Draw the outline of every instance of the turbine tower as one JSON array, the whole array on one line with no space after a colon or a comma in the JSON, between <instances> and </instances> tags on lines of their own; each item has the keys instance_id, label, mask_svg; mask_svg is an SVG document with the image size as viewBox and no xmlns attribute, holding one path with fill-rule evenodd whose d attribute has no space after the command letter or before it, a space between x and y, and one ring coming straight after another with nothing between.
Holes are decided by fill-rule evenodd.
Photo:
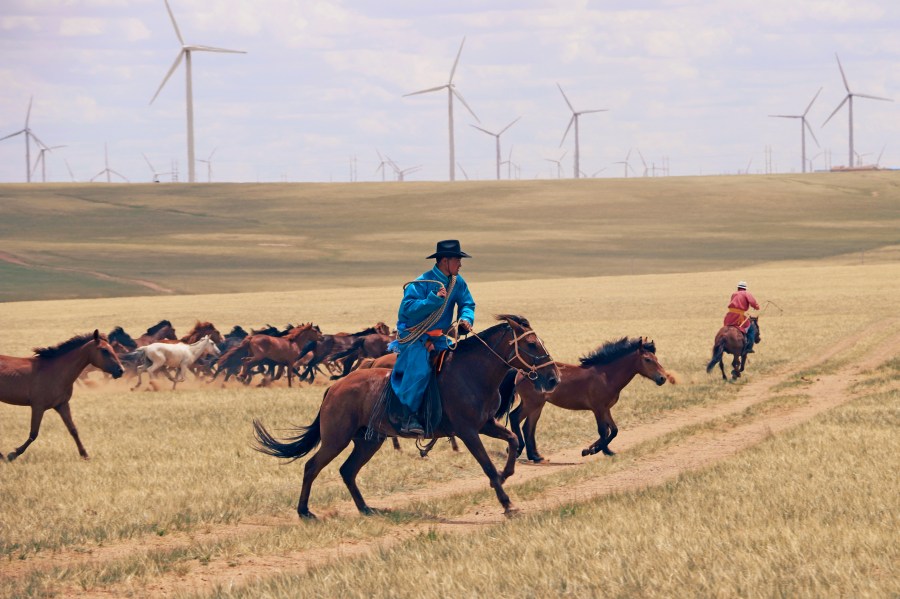
<instances>
[{"instance_id":1,"label":"turbine tower","mask_svg":"<svg viewBox=\"0 0 900 599\"><path fill-rule=\"evenodd\" d=\"M455 157L454 132L453 109L453 97L456 96L479 123L480 121L453 84L453 79L465 41L464 37L459 49L456 59L451 70L449 79L447 84L403 95L405 97L447 89L448 93L448 110L449 132L449 181L455 181L455 166L456 162Z\"/></svg>"},{"instance_id":2,"label":"turbine tower","mask_svg":"<svg viewBox=\"0 0 900 599\"><path fill-rule=\"evenodd\" d=\"M858 97L886 101L894 101L891 99L870 95L851 92L841 64L838 55L835 54L847 94L842 101L823 124L823 128L840 109L846 103L848 104L849 122L849 158L848 167L854 167L854 148L853 125L853 98Z\"/></svg>"},{"instance_id":3,"label":"turbine tower","mask_svg":"<svg viewBox=\"0 0 900 599\"><path fill-rule=\"evenodd\" d=\"M578 120L580 115L606 111L609 109L596 109L576 111L567 97L558 82L557 85L572 113L572 115L560 144L560 148L574 122L574 142L575 146L574 161L574 177L578 179L580 175L579 150L579 131Z\"/></svg>"},{"instance_id":4,"label":"turbine tower","mask_svg":"<svg viewBox=\"0 0 900 599\"><path fill-rule=\"evenodd\" d=\"M803 173L807 173L806 147L805 134L807 129L815 142L817 147L819 147L818 142L806 118L806 116L814 102L822 90L821 86L820 88L814 96L804 112L800 115L769 115L770 117L777 118L782 118L801 119L801 146L802 168Z\"/></svg>"},{"instance_id":5,"label":"turbine tower","mask_svg":"<svg viewBox=\"0 0 900 599\"><path fill-rule=\"evenodd\" d=\"M473 125L470 126L496 138L496 172L497 180L500 180L501 155L500 142L500 136L520 119L522 117L518 117L499 132L498 133L494 133L483 128Z\"/></svg>"},{"instance_id":6,"label":"turbine tower","mask_svg":"<svg viewBox=\"0 0 900 599\"><path fill-rule=\"evenodd\" d=\"M30 115L33 99L33 95L30 99L26 115L25 126L23 129L8 135L0 139L0 141L14 137L20 134L24 133L25 144L26 170L26 179L30 184L31 180L32 167L30 156L30 145L32 138L39 147L48 148L32 131L29 124L30 119Z\"/></svg>"},{"instance_id":7,"label":"turbine tower","mask_svg":"<svg viewBox=\"0 0 900 599\"><path fill-rule=\"evenodd\" d=\"M104 146L105 160L105 168L89 180L93 182L99 177L104 174L106 174L107 183L111 182L110 174L114 174L121 178L125 181L131 183L128 179L121 174L116 171L109 168L108 161L108 156L107 145L105 142Z\"/></svg>"},{"instance_id":8,"label":"turbine tower","mask_svg":"<svg viewBox=\"0 0 900 599\"><path fill-rule=\"evenodd\" d=\"M35 161L34 166L32 170L32 175L37 169L38 163L40 163L42 172L42 182L46 183L46 175L45 154L53 150L68 147L65 145L59 145L55 146L49 147L44 146L39 150L39 154Z\"/></svg>"},{"instance_id":9,"label":"turbine tower","mask_svg":"<svg viewBox=\"0 0 900 599\"><path fill-rule=\"evenodd\" d=\"M217 146L210 154L207 159L198 159L198 162L202 162L207 164L208 183L211 182L212 166L212 158L217 150Z\"/></svg>"},{"instance_id":10,"label":"turbine tower","mask_svg":"<svg viewBox=\"0 0 900 599\"><path fill-rule=\"evenodd\" d=\"M546 161L554 163L557 165L557 179L562 178L562 168L561 164L562 160L568 151L563 151L559 159L551 159L545 158Z\"/></svg>"},{"instance_id":11,"label":"turbine tower","mask_svg":"<svg viewBox=\"0 0 900 599\"><path fill-rule=\"evenodd\" d=\"M186 45L167 0L164 0L177 37L181 44L181 48L172 66L166 75L150 102L152 104L166 83L183 59L185 60L186 84L187 139L188 147L189 182L195 182L194 135L193 124L192 75L192 69L191 52L198 51L229 53L247 53L243 51L199 45Z\"/></svg>"}]
</instances>

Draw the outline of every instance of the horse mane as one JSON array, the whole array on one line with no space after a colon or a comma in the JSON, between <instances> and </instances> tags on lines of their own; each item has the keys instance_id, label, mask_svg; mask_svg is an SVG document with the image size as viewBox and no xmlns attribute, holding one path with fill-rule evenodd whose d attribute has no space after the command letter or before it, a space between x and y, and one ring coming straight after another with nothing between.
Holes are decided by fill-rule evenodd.
<instances>
[{"instance_id":1,"label":"horse mane","mask_svg":"<svg viewBox=\"0 0 900 599\"><path fill-rule=\"evenodd\" d=\"M121 326L117 326L108 334L107 338L111 340L116 340L124 347L130 349L134 349L137 347L136 343L133 339Z\"/></svg>"},{"instance_id":2,"label":"horse mane","mask_svg":"<svg viewBox=\"0 0 900 599\"><path fill-rule=\"evenodd\" d=\"M363 336L377 333L376 327L372 326L358 332L349 335L355 337L359 336Z\"/></svg>"},{"instance_id":3,"label":"horse mane","mask_svg":"<svg viewBox=\"0 0 900 599\"><path fill-rule=\"evenodd\" d=\"M154 334L166 326L174 328L168 320L163 320L146 330L148 331L144 334L150 335Z\"/></svg>"},{"instance_id":4,"label":"horse mane","mask_svg":"<svg viewBox=\"0 0 900 599\"><path fill-rule=\"evenodd\" d=\"M245 338L249 334L239 325L234 325L232 330L226 335L226 338L231 338L235 337L240 338Z\"/></svg>"},{"instance_id":5,"label":"horse mane","mask_svg":"<svg viewBox=\"0 0 900 599\"><path fill-rule=\"evenodd\" d=\"M652 341L645 343L642 338L633 338L629 339L627 336L617 340L607 342L588 355L580 358L580 362L582 367L606 365L635 351L642 347L651 353L655 353L655 345Z\"/></svg>"},{"instance_id":6,"label":"horse mane","mask_svg":"<svg viewBox=\"0 0 900 599\"><path fill-rule=\"evenodd\" d=\"M511 320L522 326L530 329L531 325L527 319L521 316L509 314L500 314L495 316L495 319L501 322L485 330L478 333L479 337L483 338L491 336L499 329L509 326L508 321ZM459 347L466 347L476 342L473 335L459 342Z\"/></svg>"},{"instance_id":7,"label":"horse mane","mask_svg":"<svg viewBox=\"0 0 900 599\"><path fill-rule=\"evenodd\" d=\"M40 358L49 359L58 357L68 353L82 346L89 341L93 341L93 333L86 333L88 334L77 335L68 340L51 347L41 348L34 348L33 350L35 357ZM107 337L101 333L99 337L107 342Z\"/></svg>"}]
</instances>

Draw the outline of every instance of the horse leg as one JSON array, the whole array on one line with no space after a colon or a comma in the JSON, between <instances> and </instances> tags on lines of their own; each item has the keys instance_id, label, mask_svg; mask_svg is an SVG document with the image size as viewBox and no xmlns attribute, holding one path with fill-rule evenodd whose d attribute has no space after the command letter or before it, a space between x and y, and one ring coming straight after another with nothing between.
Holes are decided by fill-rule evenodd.
<instances>
[{"instance_id":1,"label":"horse leg","mask_svg":"<svg viewBox=\"0 0 900 599\"><path fill-rule=\"evenodd\" d=\"M459 452L459 449L455 436L452 435L448 437L448 439L451 446L453 452Z\"/></svg>"},{"instance_id":2,"label":"horse leg","mask_svg":"<svg viewBox=\"0 0 900 599\"><path fill-rule=\"evenodd\" d=\"M499 474L503 483L514 474L515 464L518 454L518 440L515 434L511 431L507 429L496 420L492 418L487 421L480 431L480 433L496 439L505 440L508 444L507 461L503 471Z\"/></svg>"},{"instance_id":3,"label":"horse leg","mask_svg":"<svg viewBox=\"0 0 900 599\"><path fill-rule=\"evenodd\" d=\"M509 413L509 421L511 429L517 437L518 442L517 457L521 455L521 453L526 446L524 437L523 437L520 424L522 419L521 416L523 409L523 404L521 403L516 408Z\"/></svg>"},{"instance_id":4,"label":"horse leg","mask_svg":"<svg viewBox=\"0 0 900 599\"><path fill-rule=\"evenodd\" d=\"M354 446L349 457L339 469L342 478L350 493L359 511L366 516L378 512L368 506L361 494L356 483L356 476L360 470L380 448L384 441L384 437L367 441L363 438L358 437L353 440Z\"/></svg>"},{"instance_id":5,"label":"horse leg","mask_svg":"<svg viewBox=\"0 0 900 599\"><path fill-rule=\"evenodd\" d=\"M536 443L536 436L535 438L536 427L542 412L543 403L526 416L524 428L524 437L526 449L526 455L528 459L536 463L540 463L546 460L539 452Z\"/></svg>"},{"instance_id":6,"label":"horse leg","mask_svg":"<svg viewBox=\"0 0 900 599\"><path fill-rule=\"evenodd\" d=\"M32 406L31 425L29 436L25 443L16 449L7 456L7 460L11 462L21 455L38 436L40 427L44 412L44 409L39 409Z\"/></svg>"},{"instance_id":7,"label":"horse leg","mask_svg":"<svg viewBox=\"0 0 900 599\"><path fill-rule=\"evenodd\" d=\"M725 373L724 366L723 358L724 356L724 352L723 355L719 357L718 365L719 365L722 374L723 380L727 381L728 379Z\"/></svg>"},{"instance_id":8,"label":"horse leg","mask_svg":"<svg viewBox=\"0 0 900 599\"><path fill-rule=\"evenodd\" d=\"M748 352L746 351L742 353L741 357L740 372L744 372Z\"/></svg>"},{"instance_id":9,"label":"horse leg","mask_svg":"<svg viewBox=\"0 0 900 599\"><path fill-rule=\"evenodd\" d=\"M740 377L740 354L735 354L732 363L732 379L736 379Z\"/></svg>"},{"instance_id":10,"label":"horse leg","mask_svg":"<svg viewBox=\"0 0 900 599\"><path fill-rule=\"evenodd\" d=\"M80 439L78 432L71 415L70 403L67 401L62 404L54 408L62 419L66 427L76 443L80 455L83 459L88 460L89 456Z\"/></svg>"},{"instance_id":11,"label":"horse leg","mask_svg":"<svg viewBox=\"0 0 900 599\"><path fill-rule=\"evenodd\" d=\"M341 453L350 441L350 437L341 442L337 442L333 440L326 442L323 440L319 450L305 463L303 480L301 492L298 503L297 511L300 518L307 519L315 519L316 517L313 513L309 511L308 505L312 484L322 469Z\"/></svg>"},{"instance_id":12,"label":"horse leg","mask_svg":"<svg viewBox=\"0 0 900 599\"><path fill-rule=\"evenodd\" d=\"M504 514L509 515L516 511L513 507L509 498L502 486L502 481L500 476L487 453L477 431L474 430L469 427L459 427L453 426L456 433L479 464L489 479L491 487L494 489L498 499L504 509Z\"/></svg>"},{"instance_id":13,"label":"horse leg","mask_svg":"<svg viewBox=\"0 0 900 599\"><path fill-rule=\"evenodd\" d=\"M393 448L397 451L402 451L397 437L392 437L392 442Z\"/></svg>"},{"instance_id":14,"label":"horse leg","mask_svg":"<svg viewBox=\"0 0 900 599\"><path fill-rule=\"evenodd\" d=\"M594 412L599 438L590 446L582 451L582 456L593 455L601 451L606 455L611 456L616 453L609 449L608 445L617 434L618 430L613 420L609 409L601 409Z\"/></svg>"}]
</instances>

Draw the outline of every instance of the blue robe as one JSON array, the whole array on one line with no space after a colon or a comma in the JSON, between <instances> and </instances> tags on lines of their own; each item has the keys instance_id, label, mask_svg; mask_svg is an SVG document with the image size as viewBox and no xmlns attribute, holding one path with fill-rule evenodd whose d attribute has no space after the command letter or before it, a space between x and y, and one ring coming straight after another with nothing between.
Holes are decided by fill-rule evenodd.
<instances>
[{"instance_id":1,"label":"blue robe","mask_svg":"<svg viewBox=\"0 0 900 599\"><path fill-rule=\"evenodd\" d=\"M426 341L430 341L436 350L448 349L448 338L444 336L434 337L423 335L412 343L402 345L396 340L389 345L390 350L400 352L391 375L391 383L394 391L402 403L413 411L418 411L431 373L431 367ZM399 311L397 329L399 338L405 337L410 329L423 321L440 306L445 300L436 294L441 288L437 283L412 283L406 287ZM457 274L455 286L440 318L432 328L447 332L454 319L454 305L458 311L458 319L474 324L475 303L464 279ZM435 266L429 271L422 274L417 280L427 279L441 281L446 289L449 285L450 279Z\"/></svg>"}]
</instances>

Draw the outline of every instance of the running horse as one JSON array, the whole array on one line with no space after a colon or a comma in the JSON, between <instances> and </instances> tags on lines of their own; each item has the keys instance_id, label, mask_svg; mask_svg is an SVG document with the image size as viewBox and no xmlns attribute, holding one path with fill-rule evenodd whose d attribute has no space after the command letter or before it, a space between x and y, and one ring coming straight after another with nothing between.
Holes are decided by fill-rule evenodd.
<instances>
[{"instance_id":1,"label":"running horse","mask_svg":"<svg viewBox=\"0 0 900 599\"><path fill-rule=\"evenodd\" d=\"M173 384L172 390L174 390L178 382L185 381L185 372L200 358L208 354L218 356L220 353L216 345L209 336L203 336L200 340L189 345L182 342L172 343L158 342L139 348L133 353L136 354L138 381L132 390L137 389L142 383L142 372L146 370L152 378L161 369ZM168 372L167 367L176 369L175 377Z\"/></svg>"},{"instance_id":2,"label":"running horse","mask_svg":"<svg viewBox=\"0 0 900 599\"><path fill-rule=\"evenodd\" d=\"M587 356L581 358L578 365L557 363L562 376L559 386L550 394L540 392L529 380L518 377L513 391L522 401L510 414L510 425L520 442L519 453L524 446L528 459L538 464L546 459L538 451L535 438L536 427L546 402L570 410L590 410L595 417L599 438L582 451L582 457L600 452L610 456L615 455L608 445L617 435L618 429L610 411L618 401L621 391L638 375L648 379L660 386L674 380L657 360L655 343L642 338L631 339L624 337L618 340L605 343ZM521 429L524 422L524 437Z\"/></svg>"},{"instance_id":3,"label":"running horse","mask_svg":"<svg viewBox=\"0 0 900 599\"><path fill-rule=\"evenodd\" d=\"M747 357L746 337L737 326L723 326L716 335L712 352L712 358L706 368L707 373L711 372L717 363L722 373L723 380L728 380L724 370L723 359L724 353L733 354L731 378L736 379L740 377L745 368ZM761 337L758 316L749 316L751 324L746 335L753 335L754 344L761 343Z\"/></svg>"},{"instance_id":4,"label":"running horse","mask_svg":"<svg viewBox=\"0 0 900 599\"><path fill-rule=\"evenodd\" d=\"M0 401L14 405L31 407L31 425L29 437L23 444L8 455L7 460L12 461L22 454L38 436L44 412L52 408L59 414L77 446L82 458L89 459L72 418L69 402L71 398L75 380L85 367L93 365L117 379L123 375L122 365L106 338L96 330L91 334L76 336L55 346L34 349L34 357L20 357L0 356Z\"/></svg>"},{"instance_id":5,"label":"running horse","mask_svg":"<svg viewBox=\"0 0 900 599\"><path fill-rule=\"evenodd\" d=\"M168 340L177 341L175 330L170 321L166 320L162 320L155 325L147 329L146 333L135 340L137 346L140 347L164 340Z\"/></svg>"},{"instance_id":6,"label":"running horse","mask_svg":"<svg viewBox=\"0 0 900 599\"><path fill-rule=\"evenodd\" d=\"M498 386L509 370L514 368L526 373L538 389L550 392L559 382L561 373L525 317L500 314L497 318L501 323L459 342L454 351L449 353L436 380L443 405L439 423L434 431L434 437L454 435L461 439L486 474L506 514L514 512L511 502L502 485L514 472L518 443L515 435L500 424L495 417L501 402ZM275 440L258 420L253 422L257 451L293 461L307 455L321 443L320 449L306 462L297 511L301 518L316 518L307 506L312 485L321 470L353 442L354 447L339 471L359 511L369 515L375 511L367 505L356 483L356 475L380 448L386 438L399 436L399 432L386 419L372 418L373 411L382 409L380 402L390 380L390 369L358 369L326 390L318 415L310 426L297 429L296 435L284 441ZM480 433L508 442L509 452L504 470L498 473L480 438Z\"/></svg>"}]
</instances>

